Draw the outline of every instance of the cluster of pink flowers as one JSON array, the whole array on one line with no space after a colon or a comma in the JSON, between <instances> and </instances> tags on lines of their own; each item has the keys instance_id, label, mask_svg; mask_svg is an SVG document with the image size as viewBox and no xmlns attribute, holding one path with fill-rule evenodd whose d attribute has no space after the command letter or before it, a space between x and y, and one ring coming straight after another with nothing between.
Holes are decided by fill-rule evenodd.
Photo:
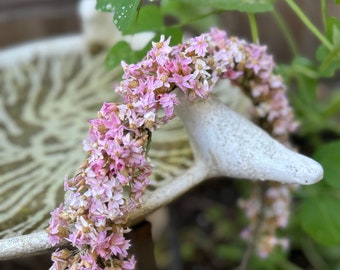
<instances>
[{"instance_id":1,"label":"cluster of pink flowers","mask_svg":"<svg viewBox=\"0 0 340 270\"><path fill-rule=\"evenodd\" d=\"M66 201L53 211L48 230L51 243L56 244L66 240L77 249L70 251L66 249L54 251L52 258L54 263L51 269L134 269L136 259L128 254L130 244L125 235L129 230L126 225L130 213L142 205L142 197L149 182L152 167L147 158L147 151L151 137L151 133L174 117L174 106L180 104L173 90L178 89L184 92L189 100L206 98L220 78L229 79L249 93L254 101L255 115L268 123L267 127L274 135L279 137L294 129L295 125L292 120L293 115L284 93L285 89L281 79L273 74L274 63L271 57L266 54L265 48L234 38L228 39L225 32L213 28L210 33L203 34L175 47L169 47L170 39L165 40L163 35L160 41L153 44L152 48L141 62L134 64L122 63L124 71L123 79L115 90L125 99L123 104L104 103L98 114L98 118L90 121L89 137L84 141L84 150L88 153L88 157L75 176L65 179Z\"/></svg>"},{"instance_id":2,"label":"cluster of pink flowers","mask_svg":"<svg viewBox=\"0 0 340 270\"><path fill-rule=\"evenodd\" d=\"M254 189L249 199L243 199L239 200L240 207L245 210L247 218L249 219L250 223L248 227L242 231L241 236L244 239L249 240L253 240L255 234L256 243L254 243L257 254L262 258L266 258L273 251L275 247L280 246L283 250L287 250L289 245L289 240L284 237L278 237L276 233L278 228L285 228L288 224L290 211L289 207L291 202L291 192L295 190L297 186L291 185L283 185L276 183L267 183L269 184L264 192L257 188Z\"/></svg>"}]
</instances>

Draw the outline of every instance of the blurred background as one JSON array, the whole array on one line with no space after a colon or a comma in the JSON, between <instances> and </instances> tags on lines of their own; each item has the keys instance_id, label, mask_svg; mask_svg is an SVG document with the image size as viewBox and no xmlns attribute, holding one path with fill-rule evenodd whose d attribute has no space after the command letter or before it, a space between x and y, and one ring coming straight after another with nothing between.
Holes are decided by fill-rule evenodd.
<instances>
[{"instance_id":1,"label":"blurred background","mask_svg":"<svg viewBox=\"0 0 340 270\"><path fill-rule=\"evenodd\" d=\"M0 39L0 49L11 45L44 37L71 33L80 31L80 25L76 13L78 0L0 0L0 30L1 34Z\"/></svg>"},{"instance_id":2,"label":"blurred background","mask_svg":"<svg viewBox=\"0 0 340 270\"><path fill-rule=\"evenodd\" d=\"M77 0L0 0L0 48L27 41L64 34L79 32L81 27L77 15ZM279 34L278 28L271 15L267 14L257 14L258 23L260 31L260 42L267 45L278 60L288 59L291 55L287 49L287 45L283 36ZM277 5L289 25L293 25L292 29L295 38L302 49L303 53L307 56L314 52L317 45L316 39L303 26L301 22L291 11L283 1L277 1ZM222 16L222 24L229 34L247 38L249 39L250 34L248 22L246 15L238 12L229 12ZM319 4L319 1L297 0L296 2L309 16L315 25L321 27L322 23ZM339 9L333 1L327 1L329 15L339 17L340 13Z\"/></svg>"}]
</instances>

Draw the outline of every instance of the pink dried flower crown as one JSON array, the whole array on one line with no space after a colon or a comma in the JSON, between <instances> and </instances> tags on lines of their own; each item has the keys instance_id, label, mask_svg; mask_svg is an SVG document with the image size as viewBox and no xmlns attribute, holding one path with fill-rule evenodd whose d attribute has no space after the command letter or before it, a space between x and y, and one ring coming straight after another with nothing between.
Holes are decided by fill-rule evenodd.
<instances>
[{"instance_id":1,"label":"pink dried flower crown","mask_svg":"<svg viewBox=\"0 0 340 270\"><path fill-rule=\"evenodd\" d=\"M170 38L161 37L160 41L153 43L152 48L141 62L134 64L122 63L124 71L123 79L115 90L124 98L124 104L104 103L96 119L89 121L90 125L88 136L83 142L84 150L88 153L88 157L75 177L65 179L65 189L67 196L64 203L52 212L48 230L51 243L56 244L66 240L77 248L77 252L64 249L55 251L52 256L54 263L51 269L135 269L135 258L127 254L130 244L124 235L130 230L125 226L130 213L142 205L142 198L149 183L152 167L146 155L151 133L174 117L174 106L180 104L174 90L182 90L190 101L207 98L219 79L228 79L233 83L241 87L254 102L254 115L264 123L267 131L282 141L286 141L289 133L295 130L296 124L293 120L293 114L285 95L285 87L280 77L273 74L274 63L272 57L266 54L266 47L248 43L236 38L227 38L226 32L213 28L210 32L190 39L186 42L173 47L169 46Z\"/></svg>"}]
</instances>

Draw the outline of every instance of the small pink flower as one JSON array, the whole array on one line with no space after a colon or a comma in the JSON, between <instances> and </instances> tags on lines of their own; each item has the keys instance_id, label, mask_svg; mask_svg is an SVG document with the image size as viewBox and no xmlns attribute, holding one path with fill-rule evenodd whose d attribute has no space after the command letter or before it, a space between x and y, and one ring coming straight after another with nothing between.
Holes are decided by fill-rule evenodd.
<instances>
[{"instance_id":1,"label":"small pink flower","mask_svg":"<svg viewBox=\"0 0 340 270\"><path fill-rule=\"evenodd\" d=\"M261 58L262 55L266 49L267 48L256 45L252 45L250 46L249 47L249 61L247 61L245 65L247 69L252 69L256 75L258 75L260 70L264 67L261 62L262 59Z\"/></svg>"},{"instance_id":2,"label":"small pink flower","mask_svg":"<svg viewBox=\"0 0 340 270\"><path fill-rule=\"evenodd\" d=\"M78 269L95 270L99 270L101 269L99 265L97 265L97 262L94 254L91 253L87 250L79 254L81 262L79 266L78 265Z\"/></svg>"},{"instance_id":3,"label":"small pink flower","mask_svg":"<svg viewBox=\"0 0 340 270\"><path fill-rule=\"evenodd\" d=\"M173 49L169 46L171 38L169 37L166 41L164 35L161 35L160 40L159 42L152 42L152 46L157 49L157 51L161 52L163 54L169 54L172 50Z\"/></svg>"},{"instance_id":4,"label":"small pink flower","mask_svg":"<svg viewBox=\"0 0 340 270\"><path fill-rule=\"evenodd\" d=\"M63 235L64 231L67 232L68 228L67 230L68 225L67 220L66 220L62 218L64 209L64 205L61 205L51 212L51 215L48 232L49 230L49 239L52 245L55 245L61 242L65 236Z\"/></svg>"},{"instance_id":5,"label":"small pink flower","mask_svg":"<svg viewBox=\"0 0 340 270\"><path fill-rule=\"evenodd\" d=\"M114 256L120 255L124 257L125 257L128 255L127 251L130 246L130 241L125 239L125 238L123 235L122 231L118 231L120 232L112 233L109 237L109 247Z\"/></svg>"},{"instance_id":6,"label":"small pink flower","mask_svg":"<svg viewBox=\"0 0 340 270\"><path fill-rule=\"evenodd\" d=\"M151 52L150 50L147 56L148 57L149 56L154 60L160 65L162 66L163 65L169 60L169 55L172 50L173 49L169 46L170 40L170 36L166 41L164 35L162 35L160 41L158 42L152 42L152 47Z\"/></svg>"},{"instance_id":7,"label":"small pink flower","mask_svg":"<svg viewBox=\"0 0 340 270\"><path fill-rule=\"evenodd\" d=\"M187 90L192 88L192 74L185 75L185 76L178 74L173 74L172 77L169 78L169 82L172 82L176 84L176 86L180 88L184 92L188 91Z\"/></svg>"},{"instance_id":8,"label":"small pink flower","mask_svg":"<svg viewBox=\"0 0 340 270\"><path fill-rule=\"evenodd\" d=\"M208 47L208 44L206 40L206 36L207 35L203 34L190 40L190 42L189 46L186 50L187 53L194 51L196 55L200 57L204 57L206 55Z\"/></svg>"},{"instance_id":9,"label":"small pink flower","mask_svg":"<svg viewBox=\"0 0 340 270\"><path fill-rule=\"evenodd\" d=\"M170 93L168 94L164 94L159 96L159 100L158 98L160 104L163 108L165 113L165 116L167 120L173 118L174 110L174 106L179 104L179 101L177 97L174 93Z\"/></svg>"},{"instance_id":10,"label":"small pink flower","mask_svg":"<svg viewBox=\"0 0 340 270\"><path fill-rule=\"evenodd\" d=\"M133 64L127 64L126 62L122 61L121 64L124 71L123 79L127 79L132 78L130 77L136 78L140 77L142 73L142 67L141 63Z\"/></svg>"},{"instance_id":11,"label":"small pink flower","mask_svg":"<svg viewBox=\"0 0 340 270\"><path fill-rule=\"evenodd\" d=\"M136 264L136 260L135 260L134 256L130 256L132 257L128 260L126 260L123 262L122 269L125 270L131 270L135 269Z\"/></svg>"},{"instance_id":12,"label":"small pink flower","mask_svg":"<svg viewBox=\"0 0 340 270\"><path fill-rule=\"evenodd\" d=\"M210 31L210 35L213 42L220 48L222 48L226 46L227 35L225 31L222 31L214 27Z\"/></svg>"},{"instance_id":13,"label":"small pink flower","mask_svg":"<svg viewBox=\"0 0 340 270\"><path fill-rule=\"evenodd\" d=\"M200 59L196 59L195 64L195 68L194 72L192 76L192 79L198 79L202 78L205 79L209 79L211 76L212 75L208 72L212 69L211 68L204 60Z\"/></svg>"}]
</instances>

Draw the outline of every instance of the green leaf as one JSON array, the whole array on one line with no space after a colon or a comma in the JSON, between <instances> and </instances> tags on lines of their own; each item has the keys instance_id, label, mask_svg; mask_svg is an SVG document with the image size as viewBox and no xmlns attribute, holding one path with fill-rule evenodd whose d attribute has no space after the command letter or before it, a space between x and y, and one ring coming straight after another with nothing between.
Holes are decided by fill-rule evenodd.
<instances>
[{"instance_id":1,"label":"green leaf","mask_svg":"<svg viewBox=\"0 0 340 270\"><path fill-rule=\"evenodd\" d=\"M117 43L109 50L105 60L105 65L108 70L112 69L120 65L121 61L124 61L129 64L134 63L140 62L145 56L148 51L150 50L152 41L149 42L143 49L139 50L133 50L130 46L126 41L121 41Z\"/></svg>"},{"instance_id":2,"label":"green leaf","mask_svg":"<svg viewBox=\"0 0 340 270\"><path fill-rule=\"evenodd\" d=\"M331 41L333 38L333 32L335 27L339 28L340 26L340 22L338 18L329 16L329 17L326 18L326 30L327 38Z\"/></svg>"},{"instance_id":3,"label":"green leaf","mask_svg":"<svg viewBox=\"0 0 340 270\"><path fill-rule=\"evenodd\" d=\"M113 21L114 23L120 31L123 31L127 29L131 24L135 18L137 14L139 6L141 2L140 0L123 0L119 1L116 1L115 11Z\"/></svg>"},{"instance_id":4,"label":"green leaf","mask_svg":"<svg viewBox=\"0 0 340 270\"><path fill-rule=\"evenodd\" d=\"M272 11L273 9L273 5L271 0L230 0L226 1L220 0L214 0L212 6L223 10L236 10L241 12L245 12L254 13Z\"/></svg>"},{"instance_id":5,"label":"green leaf","mask_svg":"<svg viewBox=\"0 0 340 270\"><path fill-rule=\"evenodd\" d=\"M335 73L340 67L340 22L337 18L333 17L329 17L326 21L326 29L327 39L331 41L332 46L332 50L330 50L323 45L318 48L316 52L316 57L320 62L318 71L321 77L327 77L325 78L333 77Z\"/></svg>"},{"instance_id":6,"label":"green leaf","mask_svg":"<svg viewBox=\"0 0 340 270\"><path fill-rule=\"evenodd\" d=\"M147 5L139 9L140 10L138 16L134 23L131 24L127 29L123 31L123 34L131 34L146 31L158 31L164 27L163 22L163 18L161 14L160 8L154 5Z\"/></svg>"},{"instance_id":7,"label":"green leaf","mask_svg":"<svg viewBox=\"0 0 340 270\"><path fill-rule=\"evenodd\" d=\"M317 98L317 75L315 72L315 67L313 63L309 59L301 57L295 57L291 65L291 71L293 72L293 76L297 79L298 83L298 93L297 91L298 96L305 105L306 106L314 105Z\"/></svg>"},{"instance_id":8,"label":"green leaf","mask_svg":"<svg viewBox=\"0 0 340 270\"><path fill-rule=\"evenodd\" d=\"M242 257L242 250L238 247L225 244L221 243L223 244L218 244L215 248L216 255L220 260L238 262Z\"/></svg>"},{"instance_id":9,"label":"green leaf","mask_svg":"<svg viewBox=\"0 0 340 270\"><path fill-rule=\"evenodd\" d=\"M182 25L189 26L190 28L199 32L205 31L209 31L211 25L219 25L219 20L217 15L213 13L214 8L212 8L206 5L197 5L196 1L170 0L161 0L161 11L164 17L171 18L179 24ZM190 12L186 11L190 10Z\"/></svg>"},{"instance_id":10,"label":"green leaf","mask_svg":"<svg viewBox=\"0 0 340 270\"><path fill-rule=\"evenodd\" d=\"M117 1L115 0L97 0L96 3L96 9L101 11L108 12L113 12L115 8L115 5Z\"/></svg>"},{"instance_id":11,"label":"green leaf","mask_svg":"<svg viewBox=\"0 0 340 270\"><path fill-rule=\"evenodd\" d=\"M242 12L254 13L261 12L272 11L273 9L273 0L227 0L229 1L223 0L194 0L196 1L188 0L182 0L185 2L194 2L196 6L197 5L202 5L207 7L211 7L223 10L234 10Z\"/></svg>"},{"instance_id":12,"label":"green leaf","mask_svg":"<svg viewBox=\"0 0 340 270\"><path fill-rule=\"evenodd\" d=\"M340 188L340 140L333 142L325 144L324 144L318 148L314 155L314 158L319 162L320 162L324 169L324 181L326 181L329 185L333 187Z\"/></svg>"},{"instance_id":13,"label":"green leaf","mask_svg":"<svg viewBox=\"0 0 340 270\"><path fill-rule=\"evenodd\" d=\"M334 116L336 116L337 113L340 113L340 90L338 89L334 89L332 92L331 96L330 96L328 101L325 105L325 107L322 114L323 114L324 117L328 118Z\"/></svg>"},{"instance_id":14,"label":"green leaf","mask_svg":"<svg viewBox=\"0 0 340 270\"><path fill-rule=\"evenodd\" d=\"M128 63L132 63L133 62L135 58L135 54L128 43L124 41L120 41L115 44L109 51L107 55L105 60L105 64L106 68L111 69L112 69L118 66L123 60Z\"/></svg>"},{"instance_id":15,"label":"green leaf","mask_svg":"<svg viewBox=\"0 0 340 270\"><path fill-rule=\"evenodd\" d=\"M333 29L332 42L334 48L339 48L340 46L340 25L333 25Z\"/></svg>"},{"instance_id":16,"label":"green leaf","mask_svg":"<svg viewBox=\"0 0 340 270\"><path fill-rule=\"evenodd\" d=\"M171 28L166 28L165 31L162 32L162 34L164 34L166 38L169 37L171 37L170 44L170 46L174 46L177 45L182 42L183 34L181 29L180 28L172 27L173 28L169 27Z\"/></svg>"},{"instance_id":17,"label":"green leaf","mask_svg":"<svg viewBox=\"0 0 340 270\"><path fill-rule=\"evenodd\" d=\"M114 23L120 31L125 31L131 24L135 18L138 12L140 4L141 4L141 0L97 0L96 7L96 9L107 12L113 12L114 10L114 14L113 21Z\"/></svg>"},{"instance_id":18,"label":"green leaf","mask_svg":"<svg viewBox=\"0 0 340 270\"><path fill-rule=\"evenodd\" d=\"M330 246L335 245L340 243L340 217L339 213L340 205L340 201L332 197L328 197L324 196L324 197L311 198L304 201L299 214L301 225L304 230L308 234L316 241L321 244Z\"/></svg>"},{"instance_id":19,"label":"green leaf","mask_svg":"<svg viewBox=\"0 0 340 270\"><path fill-rule=\"evenodd\" d=\"M336 48L333 49L335 50L330 51L323 45L322 45L317 49L316 54L316 58L321 62L320 66L318 70L319 74L320 77L324 77L326 78L333 77L335 73L340 67L340 60L339 56L340 52L340 47Z\"/></svg>"}]
</instances>

